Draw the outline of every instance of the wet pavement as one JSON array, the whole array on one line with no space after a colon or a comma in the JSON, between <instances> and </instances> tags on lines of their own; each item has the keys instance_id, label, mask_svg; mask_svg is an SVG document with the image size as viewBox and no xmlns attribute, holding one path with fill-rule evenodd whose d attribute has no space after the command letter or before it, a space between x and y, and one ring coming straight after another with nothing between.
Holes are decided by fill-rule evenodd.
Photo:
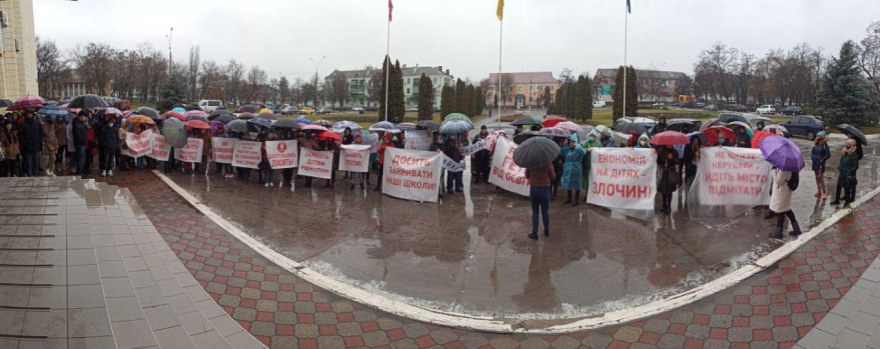
<instances>
[{"instance_id":1,"label":"wet pavement","mask_svg":"<svg viewBox=\"0 0 880 349\"><path fill-rule=\"evenodd\" d=\"M640 305L704 283L755 260L781 244L766 237L776 220L763 220L764 210L757 209L735 218L692 219L687 216L683 198L676 197L673 214L653 216L647 221L612 214L608 209L583 204L577 207L561 205L564 195L551 204L551 236L536 243L526 237L530 227L530 209L527 199L479 183L466 194L445 195L442 204L424 204L392 198L367 190L349 190L341 175L335 189L319 188L325 181L316 179L314 189L303 188L301 179L294 193L287 188L265 188L257 184L255 172L250 182L226 179L212 173L207 181L204 175L171 175L172 179L228 220L282 254L333 277L410 303L447 311L515 318L565 318L590 315ZM793 200L795 212L805 231L833 214L837 209L814 199L815 181L808 162ZM860 163L859 196L877 186L877 147L865 148L866 158ZM832 157L825 180L832 192L842 139L831 139ZM810 145L808 141L796 140L807 154Z\"/></svg>"}]
</instances>

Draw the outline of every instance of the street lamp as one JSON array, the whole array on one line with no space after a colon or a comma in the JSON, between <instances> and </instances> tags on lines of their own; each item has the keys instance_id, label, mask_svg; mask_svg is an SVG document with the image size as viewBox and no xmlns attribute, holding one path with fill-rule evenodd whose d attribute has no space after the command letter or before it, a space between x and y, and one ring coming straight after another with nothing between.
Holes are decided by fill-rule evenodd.
<instances>
[{"instance_id":1,"label":"street lamp","mask_svg":"<svg viewBox=\"0 0 880 349\"><path fill-rule=\"evenodd\" d=\"M326 56L323 56L318 62L314 62L316 61L310 57L310 61L312 62L315 67L315 81L314 88L315 90L313 103L314 103L313 107L317 109L318 87L318 69L320 65L326 58Z\"/></svg>"}]
</instances>

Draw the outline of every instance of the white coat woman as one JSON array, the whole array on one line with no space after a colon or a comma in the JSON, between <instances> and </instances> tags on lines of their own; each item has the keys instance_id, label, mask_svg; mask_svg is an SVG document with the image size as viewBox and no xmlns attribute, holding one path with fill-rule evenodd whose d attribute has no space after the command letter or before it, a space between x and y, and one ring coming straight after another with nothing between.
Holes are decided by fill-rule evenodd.
<instances>
[{"instance_id":1,"label":"white coat woman","mask_svg":"<svg viewBox=\"0 0 880 349\"><path fill-rule=\"evenodd\" d=\"M777 168L771 169L772 187L771 200L769 208L772 212L776 213L777 220L777 224L770 236L772 238L781 239L783 236L782 232L785 219L788 216L792 229L790 236L797 236L801 234L800 228L793 211L791 209L792 187L797 188L797 182L799 182L799 174L781 170Z\"/></svg>"}]
</instances>

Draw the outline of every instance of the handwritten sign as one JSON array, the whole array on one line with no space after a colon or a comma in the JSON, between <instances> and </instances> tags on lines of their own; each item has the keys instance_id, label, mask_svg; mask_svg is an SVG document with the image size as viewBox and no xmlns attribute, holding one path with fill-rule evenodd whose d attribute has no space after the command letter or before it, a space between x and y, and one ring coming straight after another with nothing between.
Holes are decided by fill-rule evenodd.
<instances>
[{"instance_id":1,"label":"handwritten sign","mask_svg":"<svg viewBox=\"0 0 880 349\"><path fill-rule=\"evenodd\" d=\"M158 161L168 161L170 156L171 146L163 135L157 134L154 133L151 138L150 147L151 148L150 153L146 155Z\"/></svg>"},{"instance_id":2,"label":"handwritten sign","mask_svg":"<svg viewBox=\"0 0 880 349\"><path fill-rule=\"evenodd\" d=\"M283 141L266 141L266 151L268 160L271 168L274 169L296 168L298 164L297 147L297 142L294 140L285 140Z\"/></svg>"},{"instance_id":3,"label":"handwritten sign","mask_svg":"<svg viewBox=\"0 0 880 349\"><path fill-rule=\"evenodd\" d=\"M340 154L341 158L339 162L339 170L343 171L362 172L368 172L369 168L370 149L370 145L360 144L353 144L351 145L342 145Z\"/></svg>"},{"instance_id":4,"label":"handwritten sign","mask_svg":"<svg viewBox=\"0 0 880 349\"><path fill-rule=\"evenodd\" d=\"M385 153L385 163L383 167L383 174L382 193L391 196L408 200L434 202L438 202L441 169L440 154L441 153L393 148L386 148Z\"/></svg>"},{"instance_id":5,"label":"handwritten sign","mask_svg":"<svg viewBox=\"0 0 880 349\"><path fill-rule=\"evenodd\" d=\"M202 160L204 140L200 138L188 138L186 144L181 148L176 148L175 153L175 159L183 162L196 163L201 163Z\"/></svg>"},{"instance_id":6,"label":"handwritten sign","mask_svg":"<svg viewBox=\"0 0 880 349\"><path fill-rule=\"evenodd\" d=\"M126 132L126 145L128 149L126 155L136 158L147 155L151 152L151 143L153 131L149 129L138 134L130 132Z\"/></svg>"},{"instance_id":7,"label":"handwritten sign","mask_svg":"<svg viewBox=\"0 0 880 349\"><path fill-rule=\"evenodd\" d=\"M479 151L486 149L486 144L484 140L480 140L470 145L464 147L460 147L459 150L461 152L462 156L468 156L473 154Z\"/></svg>"},{"instance_id":8,"label":"handwritten sign","mask_svg":"<svg viewBox=\"0 0 880 349\"><path fill-rule=\"evenodd\" d=\"M496 185L501 188L514 193L524 196L529 196L530 187L525 176L525 169L518 166L513 162L513 154L517 147L514 143L506 138L498 138L496 144L492 160L492 166L489 178L489 183Z\"/></svg>"},{"instance_id":9,"label":"handwritten sign","mask_svg":"<svg viewBox=\"0 0 880 349\"><path fill-rule=\"evenodd\" d=\"M299 155L299 167L298 174L302 176L307 176L316 178L331 179L333 168L333 157L334 155L332 151L317 151L306 148L302 148Z\"/></svg>"},{"instance_id":10,"label":"handwritten sign","mask_svg":"<svg viewBox=\"0 0 880 349\"><path fill-rule=\"evenodd\" d=\"M241 167L245 168L258 169L262 158L261 150L262 142L238 140L235 144L233 154L232 166L237 167Z\"/></svg>"},{"instance_id":11,"label":"handwritten sign","mask_svg":"<svg viewBox=\"0 0 880 349\"><path fill-rule=\"evenodd\" d=\"M591 165L589 183L588 203L611 208L616 208L642 210L653 210L656 191L656 152L652 149L614 148L591 148Z\"/></svg>"},{"instance_id":12,"label":"handwritten sign","mask_svg":"<svg viewBox=\"0 0 880 349\"><path fill-rule=\"evenodd\" d=\"M212 140L212 151L213 161L217 163L228 164L232 163L235 145L238 140L234 138L230 138L214 137Z\"/></svg>"},{"instance_id":13,"label":"handwritten sign","mask_svg":"<svg viewBox=\"0 0 880 349\"><path fill-rule=\"evenodd\" d=\"M771 164L765 160L759 149L723 147L707 147L700 150L700 160L694 186L698 189L699 200L701 204L714 206L723 205L746 205L751 206L766 205L770 204L770 188L772 184L770 177Z\"/></svg>"}]
</instances>

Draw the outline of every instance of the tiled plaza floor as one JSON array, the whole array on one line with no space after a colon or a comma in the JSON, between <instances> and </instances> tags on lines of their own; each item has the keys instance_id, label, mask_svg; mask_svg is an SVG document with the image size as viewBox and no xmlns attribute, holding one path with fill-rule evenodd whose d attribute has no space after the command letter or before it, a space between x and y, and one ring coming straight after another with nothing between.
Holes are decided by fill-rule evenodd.
<instances>
[{"instance_id":1,"label":"tiled plaza floor","mask_svg":"<svg viewBox=\"0 0 880 349\"><path fill-rule=\"evenodd\" d=\"M298 278L273 264L227 233L187 203L150 172L137 175L117 174L110 183L129 188L161 234L188 269L222 308L257 338L272 348L359 347L427 348L432 347L467 348L567 348L584 347L607 348L696 348L701 347L724 348L790 348L810 331L842 298L876 257L880 246L880 199L869 200L853 213L776 265L728 289L690 305L637 322L597 330L558 335L499 335L441 327L402 318L344 299Z\"/></svg>"}]
</instances>

